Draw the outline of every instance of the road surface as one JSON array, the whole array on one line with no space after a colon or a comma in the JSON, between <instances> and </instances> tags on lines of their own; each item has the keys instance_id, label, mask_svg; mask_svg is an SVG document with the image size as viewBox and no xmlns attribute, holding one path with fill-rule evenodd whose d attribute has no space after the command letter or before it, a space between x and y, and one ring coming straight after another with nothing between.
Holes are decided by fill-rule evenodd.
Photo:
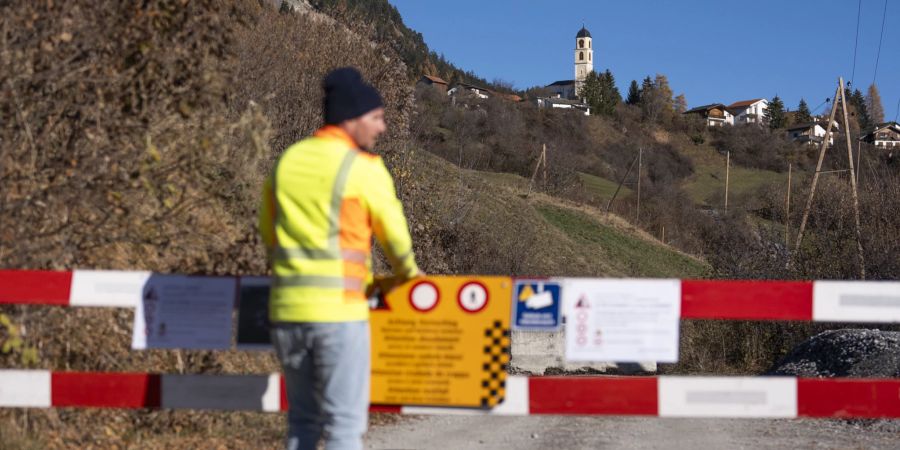
<instances>
[{"instance_id":1,"label":"road surface","mask_svg":"<svg viewBox=\"0 0 900 450\"><path fill-rule=\"evenodd\" d=\"M807 419L679 419L669 418L537 416L512 417L492 416L404 416L403 420L371 429L367 436L367 447L373 450L442 449L512 449L516 450L575 449L664 449L669 450L789 448L816 449L900 449L900 420L860 421Z\"/></svg>"}]
</instances>

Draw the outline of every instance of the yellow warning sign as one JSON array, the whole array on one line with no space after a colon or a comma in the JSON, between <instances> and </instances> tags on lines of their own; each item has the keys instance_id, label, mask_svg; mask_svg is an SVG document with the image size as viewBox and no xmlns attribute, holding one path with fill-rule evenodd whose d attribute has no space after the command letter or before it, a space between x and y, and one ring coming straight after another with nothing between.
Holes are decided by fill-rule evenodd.
<instances>
[{"instance_id":1,"label":"yellow warning sign","mask_svg":"<svg viewBox=\"0 0 900 450\"><path fill-rule=\"evenodd\" d=\"M511 278L505 277L434 276L415 280L393 290L382 305L371 313L372 347L372 374L371 403L384 405L422 405L491 408L504 400L510 345Z\"/></svg>"}]
</instances>

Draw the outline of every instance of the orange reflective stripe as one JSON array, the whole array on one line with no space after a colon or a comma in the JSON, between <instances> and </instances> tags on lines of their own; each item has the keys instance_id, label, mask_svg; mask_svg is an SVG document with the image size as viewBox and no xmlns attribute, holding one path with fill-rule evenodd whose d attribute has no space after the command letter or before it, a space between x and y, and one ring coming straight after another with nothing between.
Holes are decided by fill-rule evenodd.
<instances>
[{"instance_id":1,"label":"orange reflective stripe","mask_svg":"<svg viewBox=\"0 0 900 450\"><path fill-rule=\"evenodd\" d=\"M340 217L339 246L343 249L348 249L363 250L369 253L371 245L372 231L369 213L358 198L347 198L342 201L340 209Z\"/></svg>"}]
</instances>

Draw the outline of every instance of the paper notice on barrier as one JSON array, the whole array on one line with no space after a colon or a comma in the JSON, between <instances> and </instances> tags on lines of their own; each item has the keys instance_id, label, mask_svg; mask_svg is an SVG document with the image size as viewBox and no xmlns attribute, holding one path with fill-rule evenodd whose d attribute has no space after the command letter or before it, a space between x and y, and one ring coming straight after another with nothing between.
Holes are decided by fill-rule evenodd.
<instances>
[{"instance_id":1,"label":"paper notice on barrier","mask_svg":"<svg viewBox=\"0 0 900 450\"><path fill-rule=\"evenodd\" d=\"M567 361L614 362L641 362L645 361L676 362L678 357L680 305L680 280L609 280L567 279L564 286L563 303L565 319L566 357Z\"/></svg>"},{"instance_id":2,"label":"paper notice on barrier","mask_svg":"<svg viewBox=\"0 0 900 450\"><path fill-rule=\"evenodd\" d=\"M133 331L132 349L166 348L215 350L231 348L232 320L236 291L236 280L228 277L198 277L178 275L153 275L145 283L142 294L142 298L135 309L135 319Z\"/></svg>"}]
</instances>

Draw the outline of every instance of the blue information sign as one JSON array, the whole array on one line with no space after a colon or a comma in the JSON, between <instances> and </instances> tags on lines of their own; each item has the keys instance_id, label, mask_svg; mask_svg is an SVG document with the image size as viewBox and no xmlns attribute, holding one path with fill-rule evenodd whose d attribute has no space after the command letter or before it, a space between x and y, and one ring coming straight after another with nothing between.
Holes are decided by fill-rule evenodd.
<instances>
[{"instance_id":1,"label":"blue information sign","mask_svg":"<svg viewBox=\"0 0 900 450\"><path fill-rule=\"evenodd\" d=\"M514 284L513 295L513 328L520 330L554 331L560 329L561 284L557 281L541 280L517 279Z\"/></svg>"}]
</instances>

